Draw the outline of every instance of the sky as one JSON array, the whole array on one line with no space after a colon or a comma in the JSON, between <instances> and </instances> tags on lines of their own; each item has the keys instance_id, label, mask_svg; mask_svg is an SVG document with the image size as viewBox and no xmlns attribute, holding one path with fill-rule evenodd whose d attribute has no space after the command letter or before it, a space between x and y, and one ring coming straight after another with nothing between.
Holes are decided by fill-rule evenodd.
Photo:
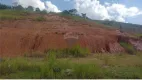
<instances>
[{"instance_id":1,"label":"sky","mask_svg":"<svg viewBox=\"0 0 142 80\"><path fill-rule=\"evenodd\" d=\"M46 9L47 11L56 12L60 12L64 10L75 9L79 10L78 11L78 14L85 13L86 13L86 16L92 19L103 20L114 20L119 22L123 22L137 24L141 24L142 26L142 4L141 6L142 0L0 0L0 3L11 5L12 5L13 2L17 2L24 7L32 6L36 8L37 7L38 7L42 10Z\"/></svg>"}]
</instances>

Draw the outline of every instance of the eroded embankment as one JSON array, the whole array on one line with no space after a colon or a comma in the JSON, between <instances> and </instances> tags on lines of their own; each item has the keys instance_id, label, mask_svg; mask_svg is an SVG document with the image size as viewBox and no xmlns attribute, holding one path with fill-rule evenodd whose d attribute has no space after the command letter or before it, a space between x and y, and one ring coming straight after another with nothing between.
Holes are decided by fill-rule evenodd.
<instances>
[{"instance_id":1,"label":"eroded embankment","mask_svg":"<svg viewBox=\"0 0 142 80\"><path fill-rule=\"evenodd\" d=\"M119 38L118 36L119 32L115 30L102 28L104 26L102 25L96 24L94 23L91 25L88 23L77 22L56 16L51 15L49 16L44 16L47 17L47 21L37 22L39 21L27 20L29 19L25 20L5 21L0 21L1 26L0 33L0 56L15 56L22 55L26 52L37 51L44 51L48 49L56 49L67 48L77 44L79 44L83 47L86 47L90 49L93 53L96 52L119 52L124 51L123 47L120 46L119 42Z\"/></svg>"}]
</instances>

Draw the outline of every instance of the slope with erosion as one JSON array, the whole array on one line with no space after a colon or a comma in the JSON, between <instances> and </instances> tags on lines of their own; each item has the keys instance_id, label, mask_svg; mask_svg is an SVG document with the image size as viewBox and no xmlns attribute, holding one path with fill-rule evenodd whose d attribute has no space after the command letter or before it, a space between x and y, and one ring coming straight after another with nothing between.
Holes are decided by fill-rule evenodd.
<instances>
[{"instance_id":1,"label":"slope with erosion","mask_svg":"<svg viewBox=\"0 0 142 80\"><path fill-rule=\"evenodd\" d=\"M103 29L104 25L83 21L77 21L67 18L59 16L55 14L50 14L42 16L47 20L43 21L37 21L36 18L42 15L37 14L32 14L25 17L27 17L26 19L16 20L1 20L0 23L1 24L0 27L0 57L5 56L17 56L24 55L25 52L30 53L28 52L36 51L40 51L42 52L48 49L56 49L69 48L73 46L78 44L82 46L82 47L86 47L90 49L92 53L99 52L120 52L124 51L124 49L119 43L119 36L120 32L117 30L104 28Z\"/></svg>"}]
</instances>

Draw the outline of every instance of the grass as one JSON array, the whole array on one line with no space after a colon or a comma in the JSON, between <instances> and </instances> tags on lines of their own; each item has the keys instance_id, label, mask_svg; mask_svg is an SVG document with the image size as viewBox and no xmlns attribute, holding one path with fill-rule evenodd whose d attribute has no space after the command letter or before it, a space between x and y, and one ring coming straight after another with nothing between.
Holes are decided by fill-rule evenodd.
<instances>
[{"instance_id":1,"label":"grass","mask_svg":"<svg viewBox=\"0 0 142 80\"><path fill-rule=\"evenodd\" d=\"M135 34L136 37L141 38L142 38L142 34Z\"/></svg>"},{"instance_id":2,"label":"grass","mask_svg":"<svg viewBox=\"0 0 142 80\"><path fill-rule=\"evenodd\" d=\"M28 14L29 13L25 11L13 10L0 10L0 20L15 20L24 19L26 14L27 16Z\"/></svg>"},{"instance_id":3,"label":"grass","mask_svg":"<svg viewBox=\"0 0 142 80\"><path fill-rule=\"evenodd\" d=\"M25 54L25 57L9 58L3 58L0 62L0 78L3 79L7 79L5 78L12 79L20 79L18 78L24 79L28 79L26 78L33 79L81 79L86 79L84 78L91 79L101 78L105 79L112 78L116 79L114 78L124 79L122 78L129 79L141 79L142 77L142 54L140 53L135 54L137 55L131 55L122 53L116 54L99 54L89 55L90 51L86 48L83 48L78 45L72 48L68 48L60 50L49 50L45 51L45 53L34 52L29 54ZM0 20L13 20L22 19L29 13L22 11L2 10L1 10L0 11ZM121 46L123 46L127 51L127 52L131 54L135 53L133 46L129 44L124 42L120 42ZM78 16L74 16L61 14L61 16L66 16L78 21L79 20L85 20L85 19ZM46 19L42 16L35 18L35 21L45 21Z\"/></svg>"},{"instance_id":4,"label":"grass","mask_svg":"<svg viewBox=\"0 0 142 80\"><path fill-rule=\"evenodd\" d=\"M46 21L46 17L45 19L44 16L39 16L35 18L34 21Z\"/></svg>"},{"instance_id":5,"label":"grass","mask_svg":"<svg viewBox=\"0 0 142 80\"><path fill-rule=\"evenodd\" d=\"M48 56L46 56L43 58L30 58L26 57L12 58L6 58L2 59L5 61L1 62L0 63L0 78L5 79L5 78L12 79L20 79L18 78L24 79L28 79L26 78L33 79L87 79L92 79L101 78L106 79L111 78L116 79L114 78L125 79L141 79L142 77L142 54L140 53L135 54L137 55L121 54L96 54L82 58L56 58L56 53L52 52L50 52Z\"/></svg>"},{"instance_id":6,"label":"grass","mask_svg":"<svg viewBox=\"0 0 142 80\"><path fill-rule=\"evenodd\" d=\"M88 48L81 47L80 45L77 45L70 48L58 49L49 49L44 51L44 53L38 51L38 52L25 53L23 56L25 57L36 58L42 58L46 56L49 56L51 52L52 53L55 53L56 58L62 58L73 57L77 58L78 57L84 57L88 56L90 52Z\"/></svg>"},{"instance_id":7,"label":"grass","mask_svg":"<svg viewBox=\"0 0 142 80\"><path fill-rule=\"evenodd\" d=\"M72 48L67 48L58 50L50 49L45 51L45 53L49 54L51 52L57 53L54 55L56 55L56 57L61 58L65 57L63 58L68 57L87 57L85 56L89 55L90 52L88 48L84 48L79 45L75 45L77 46L73 46Z\"/></svg>"},{"instance_id":8,"label":"grass","mask_svg":"<svg viewBox=\"0 0 142 80\"><path fill-rule=\"evenodd\" d=\"M59 13L58 15L62 17L64 17L69 18L76 21L85 21L89 19L86 19L80 16L74 15L63 13Z\"/></svg>"},{"instance_id":9,"label":"grass","mask_svg":"<svg viewBox=\"0 0 142 80\"><path fill-rule=\"evenodd\" d=\"M120 45L130 54L135 54L136 51L133 46L129 43L124 42L120 42Z\"/></svg>"}]
</instances>

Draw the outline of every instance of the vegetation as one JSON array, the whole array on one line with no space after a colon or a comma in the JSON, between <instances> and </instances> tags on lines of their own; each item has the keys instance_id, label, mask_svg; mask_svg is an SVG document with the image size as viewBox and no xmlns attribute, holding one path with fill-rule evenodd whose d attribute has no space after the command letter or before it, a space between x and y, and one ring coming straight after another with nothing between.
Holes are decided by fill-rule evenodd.
<instances>
[{"instance_id":1,"label":"vegetation","mask_svg":"<svg viewBox=\"0 0 142 80\"><path fill-rule=\"evenodd\" d=\"M142 54L139 54L141 53L135 55L121 54L97 54L93 55L83 58L59 58L61 59L56 58L56 53L52 52L50 52L48 56L46 56L43 58L29 58L25 57L13 58L7 58L3 59L0 63L0 78L9 78L7 79L15 78L28 79L26 78L41 79L56 79L54 78L63 79L82 79L86 78L89 79L102 78L107 79L107 78L132 79L138 79L142 78L142 62L141 64L142 58Z\"/></svg>"},{"instance_id":2,"label":"vegetation","mask_svg":"<svg viewBox=\"0 0 142 80\"><path fill-rule=\"evenodd\" d=\"M86 78L90 79L101 78L107 79L108 78L118 78L123 79L121 78L130 79L138 79L142 78L142 54L138 53L134 55L129 55L124 53L118 54L97 54L91 55L89 49L85 48L80 47L82 46L77 45L71 48L61 49L50 49L45 51L45 53L35 52L28 53L23 56L25 57L11 58L6 58L0 59L0 78L18 78L24 79L31 78L38 79L43 78L48 79L46 78L53 79L57 78L64 79L82 79ZM34 12L34 8L31 6L27 7L29 8L24 8L21 6L11 7L1 4L0 5L0 20L11 20L24 19L26 14L27 15L33 12L43 14L47 14L46 10L40 11L39 7ZM78 21L86 20L86 18L84 18L76 14L78 12L74 9L68 11L67 10L60 13L58 14L61 16L67 17L72 19L76 21L80 20ZM134 48L131 44L123 42L120 42L120 45L125 48L128 53L131 54L137 53L136 52ZM107 22L102 22L103 24L111 26L114 26L120 23L114 22L115 23ZM34 19L36 21L46 21L46 20L43 16L39 16ZM135 29L139 29L138 27Z\"/></svg>"},{"instance_id":3,"label":"vegetation","mask_svg":"<svg viewBox=\"0 0 142 80\"><path fill-rule=\"evenodd\" d=\"M121 30L124 32L126 32L133 33L142 34L142 27L141 29L142 25L135 24L127 23L118 22L106 20L102 21L103 20L92 20L98 23L106 25L112 28L120 29L121 26Z\"/></svg>"},{"instance_id":4,"label":"vegetation","mask_svg":"<svg viewBox=\"0 0 142 80\"><path fill-rule=\"evenodd\" d=\"M84 21L90 18L87 18L87 19L83 17L78 14L77 15L77 10L76 9L72 9L70 10L64 10L63 12L59 13L59 16L61 16L72 19L76 21Z\"/></svg>"},{"instance_id":5,"label":"vegetation","mask_svg":"<svg viewBox=\"0 0 142 80\"><path fill-rule=\"evenodd\" d=\"M142 28L141 28L142 26L140 25L132 24L128 23L124 23L112 21L107 20L101 21L103 20L92 20L86 17L86 14L82 13L82 16L81 16L78 14L76 9L72 9L70 10L66 10L58 14L61 16L72 19L76 21L86 21L88 20L93 22L97 22L97 23L106 25L110 28L113 28L120 29L121 26L121 31L129 32L133 33L142 34ZM45 10L42 11L38 8L37 7L34 12L34 8L32 6L26 7L28 8L24 8L20 5L16 6L10 6L2 4L0 4L0 10L7 9L14 10L18 10L18 11L20 10L32 13L35 12L33 13L47 14L47 11ZM2 19L12 19L16 20L14 19L18 19L20 18L16 18L11 16L0 16Z\"/></svg>"},{"instance_id":6,"label":"vegetation","mask_svg":"<svg viewBox=\"0 0 142 80\"><path fill-rule=\"evenodd\" d=\"M11 9L13 7L3 4L0 3L0 9Z\"/></svg>"},{"instance_id":7,"label":"vegetation","mask_svg":"<svg viewBox=\"0 0 142 80\"><path fill-rule=\"evenodd\" d=\"M0 10L0 20L11 20L24 19L26 17L24 16L30 14L26 11L22 11L14 10L5 9L7 10Z\"/></svg>"},{"instance_id":8,"label":"vegetation","mask_svg":"<svg viewBox=\"0 0 142 80\"><path fill-rule=\"evenodd\" d=\"M135 37L138 38L142 38L142 34L135 34Z\"/></svg>"},{"instance_id":9,"label":"vegetation","mask_svg":"<svg viewBox=\"0 0 142 80\"><path fill-rule=\"evenodd\" d=\"M49 55L51 53L55 53L56 58L62 58L73 57L77 58L75 57L84 57L88 56L90 52L88 48L83 48L78 45L75 46L71 48L59 49L49 49L44 51L44 53L38 52L25 53L24 57L25 55L25 57L38 58L42 58Z\"/></svg>"},{"instance_id":10,"label":"vegetation","mask_svg":"<svg viewBox=\"0 0 142 80\"><path fill-rule=\"evenodd\" d=\"M135 54L136 51L132 45L128 43L124 42L120 42L120 45L130 54Z\"/></svg>"},{"instance_id":11,"label":"vegetation","mask_svg":"<svg viewBox=\"0 0 142 80\"><path fill-rule=\"evenodd\" d=\"M44 16L39 16L35 18L34 21L46 21L46 17L45 19Z\"/></svg>"},{"instance_id":12,"label":"vegetation","mask_svg":"<svg viewBox=\"0 0 142 80\"><path fill-rule=\"evenodd\" d=\"M26 7L28 8L24 8L20 5L16 6L10 6L2 4L0 4L0 20L15 20L24 19L26 16L27 15L30 13L38 13L44 15L42 14L47 14L47 11L43 10L42 11L38 8L36 8L35 12L34 9L32 6ZM44 17L38 17L37 20L39 21L46 20L42 18Z\"/></svg>"},{"instance_id":13,"label":"vegetation","mask_svg":"<svg viewBox=\"0 0 142 80\"><path fill-rule=\"evenodd\" d=\"M78 45L75 46L71 48L68 48L57 50L52 49L44 51L46 52L44 53L48 53L47 54L51 52L56 53L56 55L55 53L56 57L61 58L65 57L63 58L68 57L83 57L87 56L90 52L88 48L83 48Z\"/></svg>"}]
</instances>

